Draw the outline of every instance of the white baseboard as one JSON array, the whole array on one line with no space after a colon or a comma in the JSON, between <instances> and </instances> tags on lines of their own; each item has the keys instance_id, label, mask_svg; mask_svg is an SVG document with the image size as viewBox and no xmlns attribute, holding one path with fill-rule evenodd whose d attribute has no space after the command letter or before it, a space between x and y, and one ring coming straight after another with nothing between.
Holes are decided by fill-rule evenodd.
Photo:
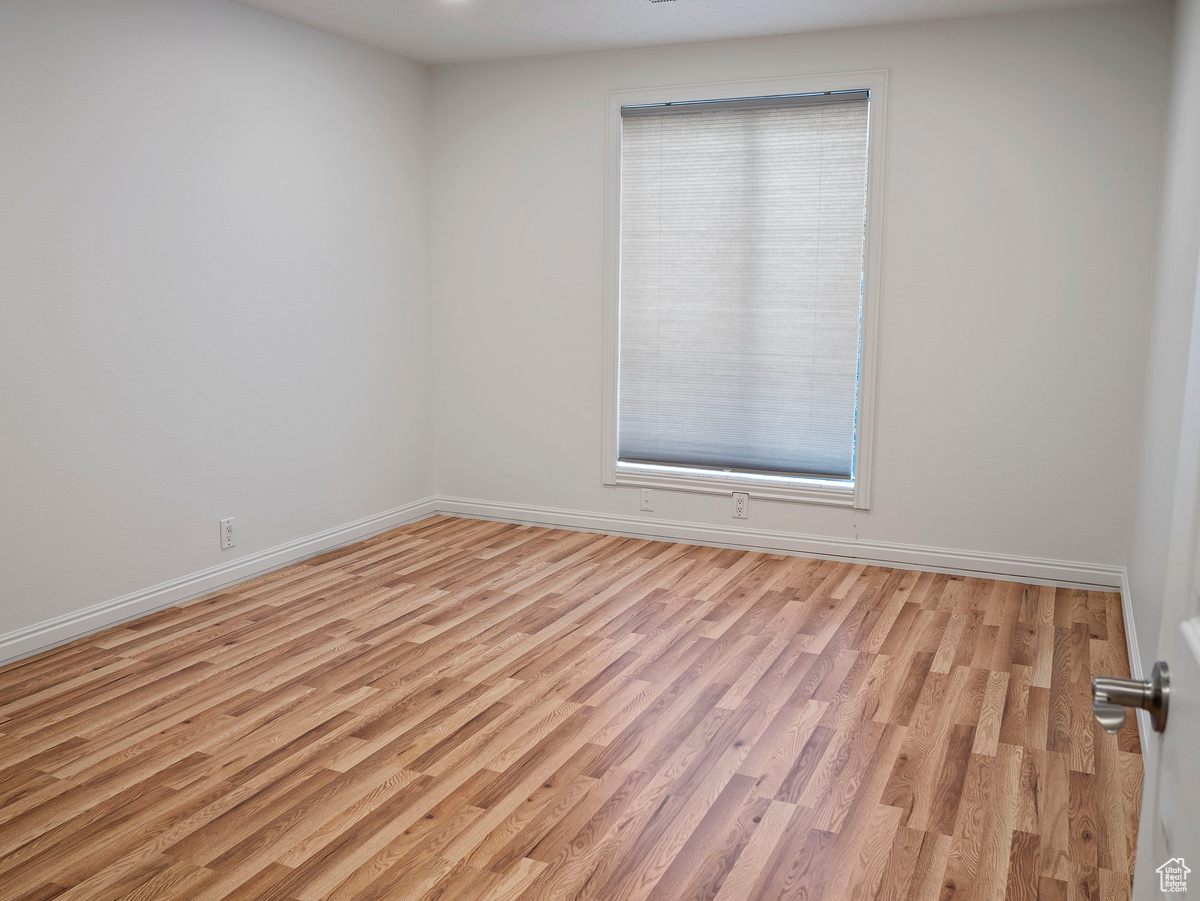
<instances>
[{"instance_id":1,"label":"white baseboard","mask_svg":"<svg viewBox=\"0 0 1200 901\"><path fill-rule=\"evenodd\" d=\"M1121 590L1134 677L1141 678L1124 569L1120 567L894 543L869 541L721 526L446 497L431 497L182 577L0 636L0 663L8 662L220 589L344 545L440 513L448 515L653 539L844 560L893 567L1065 586Z\"/></svg>"},{"instance_id":2,"label":"white baseboard","mask_svg":"<svg viewBox=\"0 0 1200 901\"><path fill-rule=\"evenodd\" d=\"M313 556L433 515L436 509L435 498L426 498L322 532L240 558L96 605L5 634L0 635L0 663L9 662L161 609L175 605Z\"/></svg>"},{"instance_id":3,"label":"white baseboard","mask_svg":"<svg viewBox=\"0 0 1200 901\"><path fill-rule=\"evenodd\" d=\"M578 511L445 497L437 498L437 512L451 515L637 537L859 562L897 568L925 570L970 576L1093 589L1114 590L1122 586L1122 567L875 541L867 541L617 515L604 515Z\"/></svg>"},{"instance_id":4,"label":"white baseboard","mask_svg":"<svg viewBox=\"0 0 1200 901\"><path fill-rule=\"evenodd\" d=\"M1140 651L1136 634L1136 626L1133 613L1130 587L1126 570L1122 566L1121 573L1120 590L1129 665L1132 678L1144 680L1144 670L1140 655Z\"/></svg>"},{"instance_id":5,"label":"white baseboard","mask_svg":"<svg viewBox=\"0 0 1200 901\"><path fill-rule=\"evenodd\" d=\"M1133 611L1131 593L1126 569L1122 566L1120 589L1128 658L1131 678L1141 681L1145 679L1144 670L1136 633L1136 626ZM1135 712L1144 762L1149 761L1151 753L1150 739L1153 729L1149 711L1136 708Z\"/></svg>"},{"instance_id":6,"label":"white baseboard","mask_svg":"<svg viewBox=\"0 0 1200 901\"><path fill-rule=\"evenodd\" d=\"M1131 677L1144 680L1127 575L1124 567L892 543L864 541L614 515L601 515L576 511L455 498L438 497L437 512L450 515L629 536L762 551L788 553L824 559L850 560L877 565L1080 588L1120 591ZM1152 727L1148 710L1136 710L1144 759L1149 759Z\"/></svg>"}]
</instances>

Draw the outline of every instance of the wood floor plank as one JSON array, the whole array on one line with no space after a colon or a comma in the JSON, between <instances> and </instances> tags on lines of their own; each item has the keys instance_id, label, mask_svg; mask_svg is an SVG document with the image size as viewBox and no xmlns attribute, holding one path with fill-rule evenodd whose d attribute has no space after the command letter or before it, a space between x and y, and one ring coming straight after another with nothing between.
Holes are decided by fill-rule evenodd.
<instances>
[{"instance_id":1,"label":"wood floor plank","mask_svg":"<svg viewBox=\"0 0 1200 901\"><path fill-rule=\"evenodd\" d=\"M1039 895L1040 863L1040 846L1037 836L1024 831L1013 831L1008 871L1004 897L1008 901L1038 901Z\"/></svg>"},{"instance_id":2,"label":"wood floor plank","mask_svg":"<svg viewBox=\"0 0 1200 901\"><path fill-rule=\"evenodd\" d=\"M911 901L935 901L940 898L948 891L954 892L946 886L945 876L953 841L952 837L933 833L923 833L924 838L914 870L914 874L907 898Z\"/></svg>"},{"instance_id":3,"label":"wood floor plank","mask_svg":"<svg viewBox=\"0 0 1200 901\"><path fill-rule=\"evenodd\" d=\"M717 901L1098 898L1128 901L1143 770L1135 725L1109 737L1091 721L1087 684L1093 672L1128 673L1119 595L438 516L406 526L0 668L0 901L58 898L67 901L257 898L413 901Z\"/></svg>"},{"instance_id":4,"label":"wood floor plank","mask_svg":"<svg viewBox=\"0 0 1200 901\"><path fill-rule=\"evenodd\" d=\"M856 844L840 843L838 861L833 870L824 895L832 900L854 901L861 898L878 898L896 834L900 826L901 811L893 807L875 804L859 829L854 830L858 838Z\"/></svg>"},{"instance_id":5,"label":"wood floor plank","mask_svg":"<svg viewBox=\"0 0 1200 901\"><path fill-rule=\"evenodd\" d=\"M890 847L887 860L880 881L877 897L878 901L903 901L907 898L916 873L917 862L924 842L928 834L899 824Z\"/></svg>"}]
</instances>

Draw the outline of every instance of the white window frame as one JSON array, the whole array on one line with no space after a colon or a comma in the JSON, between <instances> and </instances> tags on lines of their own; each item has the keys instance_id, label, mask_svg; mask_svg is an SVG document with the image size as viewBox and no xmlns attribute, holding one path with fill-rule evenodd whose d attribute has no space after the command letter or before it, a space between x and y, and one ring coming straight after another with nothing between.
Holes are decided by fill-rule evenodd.
<instances>
[{"instance_id":1,"label":"white window frame","mask_svg":"<svg viewBox=\"0 0 1200 901\"><path fill-rule=\"evenodd\" d=\"M603 484L668 489L714 494L744 492L759 498L869 509L874 438L884 183L884 148L888 70L871 71L652 88L609 92L607 106L604 312ZM852 485L840 480L725 473L675 466L617 465L617 427L619 339L621 110L623 106L857 90L870 91L867 209L859 389L855 460Z\"/></svg>"}]
</instances>

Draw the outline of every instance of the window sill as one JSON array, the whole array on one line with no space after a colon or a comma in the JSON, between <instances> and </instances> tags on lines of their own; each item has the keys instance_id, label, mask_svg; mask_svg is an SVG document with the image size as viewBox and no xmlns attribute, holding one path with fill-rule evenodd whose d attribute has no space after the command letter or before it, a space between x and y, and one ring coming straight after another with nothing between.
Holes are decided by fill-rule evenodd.
<instances>
[{"instance_id":1,"label":"window sill","mask_svg":"<svg viewBox=\"0 0 1200 901\"><path fill-rule=\"evenodd\" d=\"M622 463L616 465L612 484L643 488L654 488L720 495L728 495L734 492L744 492L755 498L833 506L855 507L855 483L847 481L734 474L722 474L664 466L635 465Z\"/></svg>"}]
</instances>

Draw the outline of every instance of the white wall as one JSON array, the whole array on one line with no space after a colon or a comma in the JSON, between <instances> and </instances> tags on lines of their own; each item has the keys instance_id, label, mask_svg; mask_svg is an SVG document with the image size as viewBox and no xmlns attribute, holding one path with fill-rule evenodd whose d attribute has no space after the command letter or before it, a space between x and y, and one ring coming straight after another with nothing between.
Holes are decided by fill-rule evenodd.
<instances>
[{"instance_id":1,"label":"white wall","mask_svg":"<svg viewBox=\"0 0 1200 901\"><path fill-rule=\"evenodd\" d=\"M497 504L500 511L559 509L593 518L733 529L726 499L657 491L654 514L638 514L636 491L601 486L601 335L605 92L614 89L887 67L891 71L875 496L871 512L754 501L748 529L964 551L992 560L1052 557L1098 569L1124 564L1131 515L1167 94L1170 5L1159 3L472 65L426 68L221 0L12 0L0 4L0 629L0 660L173 599L162 594L88 618L82 611L240 561L267 566L261 552L439 494ZM217 519L237 517L239 547L217 550ZM208 584L179 582L174 599Z\"/></svg>"},{"instance_id":2,"label":"white wall","mask_svg":"<svg viewBox=\"0 0 1200 901\"><path fill-rule=\"evenodd\" d=\"M639 515L636 490L601 486L601 367L605 92L615 89L880 68L890 69L879 395L873 507L868 513L755 500L748 528L1118 566L1124 563L1132 501L1169 72L1170 5L1149 3L709 44L437 67L432 87L432 262L435 314L437 483L439 496L616 516L732 528L728 498L656 491L654 513Z\"/></svg>"},{"instance_id":3,"label":"white wall","mask_svg":"<svg viewBox=\"0 0 1200 901\"><path fill-rule=\"evenodd\" d=\"M1130 591L1143 668L1148 673L1157 653L1166 576L1168 544L1176 487L1177 466L1189 345L1197 290L1197 268L1200 261L1200 2L1184 0L1177 5L1169 126L1153 305L1152 327L1148 348L1141 451L1127 565Z\"/></svg>"},{"instance_id":4,"label":"white wall","mask_svg":"<svg viewBox=\"0 0 1200 901\"><path fill-rule=\"evenodd\" d=\"M0 636L426 497L433 489L429 378L427 69L223 0L5 0L0 9ZM236 516L238 546L218 549L218 518Z\"/></svg>"}]
</instances>

